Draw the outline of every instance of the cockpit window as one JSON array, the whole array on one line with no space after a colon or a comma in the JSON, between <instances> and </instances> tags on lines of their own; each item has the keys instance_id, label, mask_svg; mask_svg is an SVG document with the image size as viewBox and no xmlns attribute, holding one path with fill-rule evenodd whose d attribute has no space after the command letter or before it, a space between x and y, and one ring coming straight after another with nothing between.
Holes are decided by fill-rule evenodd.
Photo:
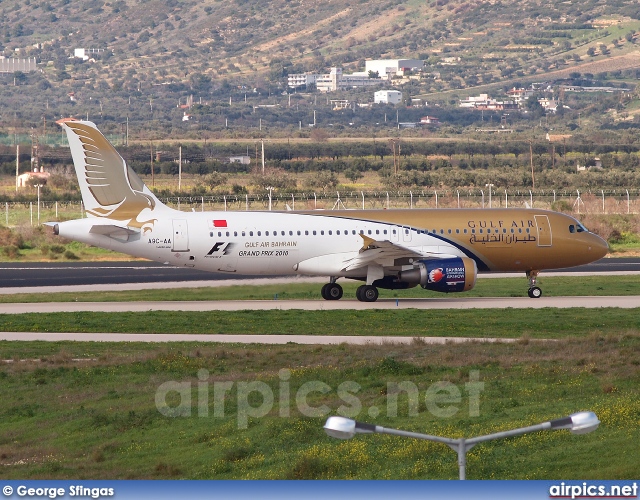
<instances>
[{"instance_id":1,"label":"cockpit window","mask_svg":"<svg viewBox=\"0 0 640 500\"><path fill-rule=\"evenodd\" d=\"M587 228L583 226L580 222L576 221L575 225L574 223L569 225L569 229L570 233L574 233L579 232L577 233L585 232L589 232Z\"/></svg>"}]
</instances>

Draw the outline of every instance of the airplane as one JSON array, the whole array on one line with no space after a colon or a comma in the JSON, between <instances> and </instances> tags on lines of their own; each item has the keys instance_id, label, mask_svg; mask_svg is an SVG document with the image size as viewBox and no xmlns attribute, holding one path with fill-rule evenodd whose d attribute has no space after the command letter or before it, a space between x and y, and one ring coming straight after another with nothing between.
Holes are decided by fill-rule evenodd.
<instances>
[{"instance_id":1,"label":"airplane","mask_svg":"<svg viewBox=\"0 0 640 500\"><path fill-rule=\"evenodd\" d=\"M314 275L330 277L320 292L325 300L337 300L344 296L339 277L362 281L355 298L363 302L376 302L379 289L406 289L420 285L424 289L442 292L464 292L474 287L478 273L523 272L529 280L528 296L536 299L543 294L536 281L540 271L588 264L608 254L607 242L588 230L575 218L562 213L532 208L347 210L286 212L247 211L183 212L167 207L153 194L92 122L66 118L57 122L66 131L87 217L53 224L54 234L91 245L168 264L215 272L256 275Z\"/></svg>"}]
</instances>

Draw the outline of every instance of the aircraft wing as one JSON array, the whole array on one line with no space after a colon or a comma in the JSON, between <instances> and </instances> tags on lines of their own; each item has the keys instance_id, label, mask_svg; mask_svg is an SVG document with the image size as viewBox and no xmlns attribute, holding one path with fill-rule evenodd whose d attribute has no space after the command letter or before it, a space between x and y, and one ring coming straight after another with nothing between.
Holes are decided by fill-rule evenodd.
<instances>
[{"instance_id":1,"label":"aircraft wing","mask_svg":"<svg viewBox=\"0 0 640 500\"><path fill-rule=\"evenodd\" d=\"M349 260L345 261L344 271L347 271L365 267L372 264L377 264L383 266L392 266L395 259L402 258L422 258L428 256L424 254L386 240L381 241L373 239L361 233L364 243L357 256Z\"/></svg>"}]
</instances>

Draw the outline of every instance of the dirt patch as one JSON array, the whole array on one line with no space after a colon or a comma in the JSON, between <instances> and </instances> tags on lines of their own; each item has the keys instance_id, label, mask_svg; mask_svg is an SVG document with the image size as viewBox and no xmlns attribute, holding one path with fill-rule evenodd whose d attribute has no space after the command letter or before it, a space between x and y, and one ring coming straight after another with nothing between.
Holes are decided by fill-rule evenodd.
<instances>
[{"instance_id":1,"label":"dirt patch","mask_svg":"<svg viewBox=\"0 0 640 500\"><path fill-rule=\"evenodd\" d=\"M256 46L254 50L263 51L267 51L280 45L285 43L289 43L298 38L307 38L311 36L314 31L321 27L331 23L337 19L346 16L351 12L351 8L347 8L334 15L327 18L313 25L313 27L301 30Z\"/></svg>"}]
</instances>

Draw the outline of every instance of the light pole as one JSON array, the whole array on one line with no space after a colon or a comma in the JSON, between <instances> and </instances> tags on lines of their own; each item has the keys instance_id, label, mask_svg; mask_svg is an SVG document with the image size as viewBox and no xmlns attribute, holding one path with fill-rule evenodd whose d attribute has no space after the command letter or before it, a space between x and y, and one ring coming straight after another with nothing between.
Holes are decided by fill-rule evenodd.
<instances>
[{"instance_id":1,"label":"light pole","mask_svg":"<svg viewBox=\"0 0 640 500\"><path fill-rule=\"evenodd\" d=\"M564 418L554 420L531 426L476 437L467 439L463 438L449 438L393 429L356 421L348 418L337 416L332 416L328 418L324 426L325 432L331 437L342 439L350 439L358 433L378 433L427 440L445 444L458 453L459 477L460 481L466 479L466 453L477 444L482 442L516 436L537 431L567 429L576 434L584 434L595 430L600 423L595 413L590 411L577 412Z\"/></svg>"}]
</instances>

